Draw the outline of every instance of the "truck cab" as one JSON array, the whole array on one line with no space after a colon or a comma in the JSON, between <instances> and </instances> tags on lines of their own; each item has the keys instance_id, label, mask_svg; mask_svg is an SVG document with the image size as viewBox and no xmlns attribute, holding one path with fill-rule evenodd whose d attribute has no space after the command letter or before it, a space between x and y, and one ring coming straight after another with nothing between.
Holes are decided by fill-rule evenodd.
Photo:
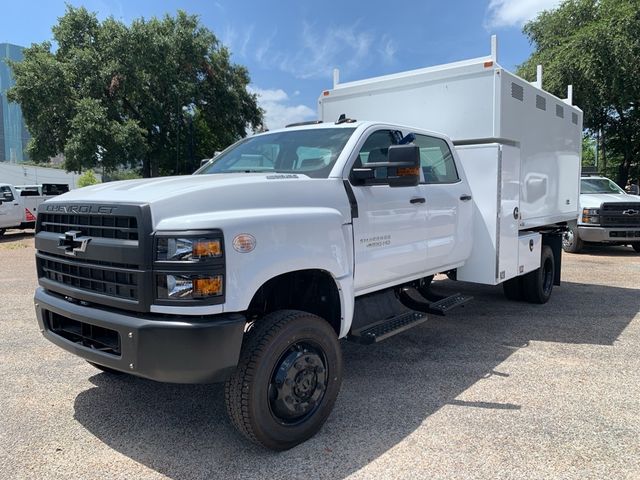
<instances>
[{"instance_id":1,"label":"truck cab","mask_svg":"<svg viewBox=\"0 0 640 480\"><path fill-rule=\"evenodd\" d=\"M581 179L580 198L580 215L576 222L571 222L568 229L563 238L563 247L566 252L579 253L583 248L585 244L630 245L636 252L640 253L640 200L637 196L628 194L613 181L605 177L597 175L583 175Z\"/></svg>"}]
</instances>

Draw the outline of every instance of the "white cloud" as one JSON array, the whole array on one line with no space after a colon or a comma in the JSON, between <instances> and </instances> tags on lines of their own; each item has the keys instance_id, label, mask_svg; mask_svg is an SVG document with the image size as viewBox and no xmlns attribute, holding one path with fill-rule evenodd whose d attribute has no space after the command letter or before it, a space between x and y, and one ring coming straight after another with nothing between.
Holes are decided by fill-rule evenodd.
<instances>
[{"instance_id":1,"label":"white cloud","mask_svg":"<svg viewBox=\"0 0 640 480\"><path fill-rule=\"evenodd\" d=\"M268 129L274 129L281 128L288 124L303 121L314 119L317 115L316 111L305 105L300 104L296 105L290 105L290 99L288 94L282 89L262 89L251 85L248 89L250 93L256 94L258 98L258 104L265 112L265 124Z\"/></svg>"},{"instance_id":2,"label":"white cloud","mask_svg":"<svg viewBox=\"0 0 640 480\"><path fill-rule=\"evenodd\" d=\"M281 69L301 79L331 77L333 68L339 68L347 73L356 71L375 60L375 52L381 53L385 61L392 61L396 51L394 41L387 35L382 36L378 41L374 32L361 29L358 22L345 26L331 26L325 29L320 29L313 25L303 21L302 30L302 36L299 50L292 54L281 55L276 59Z\"/></svg>"},{"instance_id":3,"label":"white cloud","mask_svg":"<svg viewBox=\"0 0 640 480\"><path fill-rule=\"evenodd\" d=\"M487 24L488 28L506 27L515 26L520 27L537 16L541 11L552 9L558 6L562 0L490 0L487 12L488 19Z\"/></svg>"}]
</instances>

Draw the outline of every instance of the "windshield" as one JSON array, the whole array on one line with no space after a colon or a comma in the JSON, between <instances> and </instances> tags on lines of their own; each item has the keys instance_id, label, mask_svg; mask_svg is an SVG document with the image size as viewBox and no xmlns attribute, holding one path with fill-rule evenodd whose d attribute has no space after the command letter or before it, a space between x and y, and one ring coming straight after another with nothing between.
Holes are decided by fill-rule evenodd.
<instances>
[{"instance_id":1,"label":"windshield","mask_svg":"<svg viewBox=\"0 0 640 480\"><path fill-rule=\"evenodd\" d=\"M320 128L302 130L286 131L250 137L216 157L213 162L202 167L196 174L271 172L278 173L299 173L314 178L327 178L335 162L355 128Z\"/></svg>"},{"instance_id":2,"label":"windshield","mask_svg":"<svg viewBox=\"0 0 640 480\"><path fill-rule=\"evenodd\" d=\"M586 179L581 179L581 188L580 193L587 194L614 194L625 193L619 186L610 180L605 178L590 178Z\"/></svg>"}]
</instances>

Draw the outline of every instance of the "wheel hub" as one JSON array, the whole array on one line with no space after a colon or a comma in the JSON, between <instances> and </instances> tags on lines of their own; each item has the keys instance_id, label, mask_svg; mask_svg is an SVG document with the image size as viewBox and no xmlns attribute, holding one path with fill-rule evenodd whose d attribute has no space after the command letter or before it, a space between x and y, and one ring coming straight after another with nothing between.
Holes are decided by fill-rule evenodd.
<instances>
[{"instance_id":1,"label":"wheel hub","mask_svg":"<svg viewBox=\"0 0 640 480\"><path fill-rule=\"evenodd\" d=\"M321 352L309 345L301 344L295 344L284 353L277 364L269 387L270 391L270 405L272 412L281 422L289 424L299 422L316 411L323 397L327 386L326 367L324 357Z\"/></svg>"}]
</instances>

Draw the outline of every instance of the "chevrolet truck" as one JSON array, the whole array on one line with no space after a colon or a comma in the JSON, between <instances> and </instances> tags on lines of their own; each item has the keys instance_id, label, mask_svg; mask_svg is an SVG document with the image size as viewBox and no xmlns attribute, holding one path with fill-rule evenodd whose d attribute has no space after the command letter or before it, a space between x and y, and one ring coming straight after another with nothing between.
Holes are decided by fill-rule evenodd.
<instances>
[{"instance_id":1,"label":"chevrolet truck","mask_svg":"<svg viewBox=\"0 0 640 480\"><path fill-rule=\"evenodd\" d=\"M431 288L434 274L445 273L460 281L503 286L507 298L543 304L550 299L554 285L560 285L562 238L567 223L577 219L581 147L582 112L567 99L560 99L501 68L494 49L490 56L387 76L336 85L319 96L319 120L241 139L189 176L136 180L97 185L73 191L42 204L38 217L35 242L39 286L34 297L39 329L48 340L104 370L122 372L163 382L192 383L225 382L224 399L231 422L248 440L273 450L289 449L316 434L333 408L342 382L341 338L372 345L470 301L462 293L444 297Z\"/></svg>"},{"instance_id":2,"label":"chevrolet truck","mask_svg":"<svg viewBox=\"0 0 640 480\"><path fill-rule=\"evenodd\" d=\"M564 252L579 253L587 243L610 245L630 245L636 252L640 253L640 200L637 196L628 194L608 178L596 175L583 175L581 180L580 201L580 215L575 222L570 222L564 236L563 243Z\"/></svg>"}]
</instances>

